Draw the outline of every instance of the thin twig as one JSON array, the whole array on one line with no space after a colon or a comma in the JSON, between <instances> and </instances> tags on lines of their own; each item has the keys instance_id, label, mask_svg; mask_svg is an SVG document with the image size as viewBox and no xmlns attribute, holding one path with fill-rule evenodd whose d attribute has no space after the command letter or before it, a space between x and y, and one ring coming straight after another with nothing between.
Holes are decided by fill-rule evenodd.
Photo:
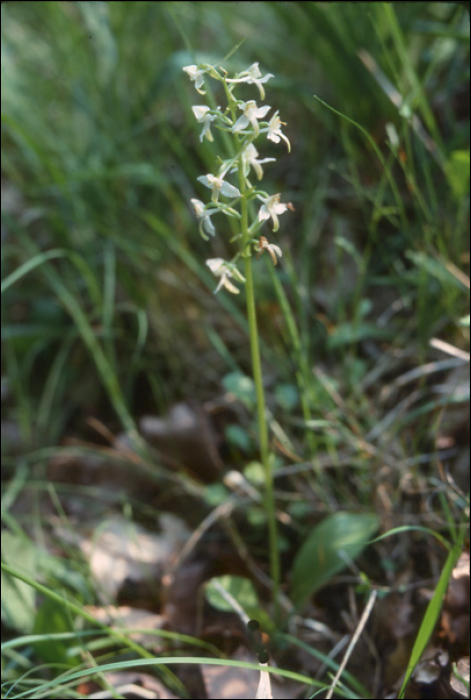
<instances>
[{"instance_id":1,"label":"thin twig","mask_svg":"<svg viewBox=\"0 0 471 700\"><path fill-rule=\"evenodd\" d=\"M335 687L339 680L355 646L365 626L371 612L377 596L377 591L373 590L360 620L357 628L346 651L345 655L333 680L329 690L326 696L326 700L328 700L332 697Z\"/></svg>"}]
</instances>

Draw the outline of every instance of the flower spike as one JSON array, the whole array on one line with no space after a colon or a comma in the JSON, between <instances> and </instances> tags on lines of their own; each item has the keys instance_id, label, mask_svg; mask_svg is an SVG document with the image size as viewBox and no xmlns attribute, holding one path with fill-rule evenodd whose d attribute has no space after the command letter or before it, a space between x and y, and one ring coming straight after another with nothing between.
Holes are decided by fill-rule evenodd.
<instances>
[{"instance_id":1,"label":"flower spike","mask_svg":"<svg viewBox=\"0 0 471 700\"><path fill-rule=\"evenodd\" d=\"M204 83L209 77L224 83L228 103L225 108L196 105L192 107L195 118L202 127L199 137L200 143L207 139L214 142L212 131L213 124L233 137L233 148L229 159L218 158L218 170L197 177L198 181L211 191L211 203L205 203L196 198L190 199L197 218L200 235L207 241L217 233L211 217L218 212L240 220L240 227L236 227L229 242L239 241L239 250L229 263L220 258L210 258L205 262L218 280L215 294L223 287L233 295L240 292L235 283L247 281L234 263L240 258L267 251L274 265L278 265L278 259L282 257L282 249L259 234L264 222L271 218L273 231L279 230L279 216L289 209L295 209L290 203L281 203L281 193L270 195L252 184L251 172L254 171L257 180L262 180L264 173L263 165L276 160L272 157L261 158L254 142L262 133L272 142L278 144L282 139L291 151L290 141L281 129L286 124L281 121L278 110L268 121L267 115L272 109L270 105L258 105L255 100L242 101L233 96L237 85L243 83L257 87L262 101L265 97L264 84L272 78L272 74L262 75L257 61L247 69L230 78L225 68L213 66L207 63L186 66L184 69L200 94L205 94ZM255 198L262 200L258 214L252 222L247 221L247 203ZM230 184L231 176L238 171L239 176L238 183ZM239 110L240 117L234 117L235 110Z\"/></svg>"}]
</instances>

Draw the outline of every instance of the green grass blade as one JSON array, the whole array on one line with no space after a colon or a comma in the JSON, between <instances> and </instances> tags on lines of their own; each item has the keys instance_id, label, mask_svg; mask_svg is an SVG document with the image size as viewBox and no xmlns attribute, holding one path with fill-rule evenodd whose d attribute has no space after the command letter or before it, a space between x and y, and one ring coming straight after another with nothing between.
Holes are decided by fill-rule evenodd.
<instances>
[{"instance_id":1,"label":"green grass blade","mask_svg":"<svg viewBox=\"0 0 471 700\"><path fill-rule=\"evenodd\" d=\"M10 274L1 282L0 293L5 291L16 282L37 267L52 259L56 258L65 257L69 255L68 251L57 249L44 253L40 253L24 263L20 267Z\"/></svg>"},{"instance_id":2,"label":"green grass blade","mask_svg":"<svg viewBox=\"0 0 471 700\"><path fill-rule=\"evenodd\" d=\"M460 556L462 549L462 538L464 535L455 544L449 554L446 561L433 596L428 606L414 645L401 689L398 696L399 700L403 699L405 690L414 670L424 651L432 634L440 612L442 604L452 572Z\"/></svg>"}]
</instances>

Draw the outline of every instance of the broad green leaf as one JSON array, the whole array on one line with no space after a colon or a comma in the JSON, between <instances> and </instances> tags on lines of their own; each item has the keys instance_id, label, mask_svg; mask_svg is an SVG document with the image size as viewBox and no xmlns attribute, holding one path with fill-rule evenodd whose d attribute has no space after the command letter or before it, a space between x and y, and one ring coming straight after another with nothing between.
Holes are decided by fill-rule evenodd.
<instances>
[{"instance_id":1,"label":"broad green leaf","mask_svg":"<svg viewBox=\"0 0 471 700\"><path fill-rule=\"evenodd\" d=\"M206 584L205 591L206 597L209 603L214 607L222 611L229 612L233 612L234 608L229 601L224 598L214 585L216 581L244 610L248 614L253 610L259 607L258 597L255 589L252 583L248 578L237 576L226 575L212 579Z\"/></svg>"},{"instance_id":2,"label":"broad green leaf","mask_svg":"<svg viewBox=\"0 0 471 700\"><path fill-rule=\"evenodd\" d=\"M24 633L31 633L35 617L35 591L27 584L11 576L2 570L1 575L1 587L2 591L1 604L1 621L9 628ZM36 556L33 544L24 538L5 530L1 536L2 558L8 565L20 567L23 572L35 578L36 573Z\"/></svg>"},{"instance_id":3,"label":"broad green leaf","mask_svg":"<svg viewBox=\"0 0 471 700\"><path fill-rule=\"evenodd\" d=\"M292 578L292 599L297 607L301 606L312 593L333 576L344 568L348 559L356 559L379 526L379 519L373 514L358 514L346 512L339 512L328 517L315 527L297 554L294 564Z\"/></svg>"},{"instance_id":4,"label":"broad green leaf","mask_svg":"<svg viewBox=\"0 0 471 700\"><path fill-rule=\"evenodd\" d=\"M273 631L273 623L271 619L265 611L260 605L257 593L253 584L248 578L237 576L227 575L213 578L205 584L205 596L209 603L218 609L227 612L234 612L235 608L217 589L217 584L223 588L227 593L244 611L249 617L257 620L262 628L268 632Z\"/></svg>"},{"instance_id":5,"label":"broad green leaf","mask_svg":"<svg viewBox=\"0 0 471 700\"><path fill-rule=\"evenodd\" d=\"M67 650L72 644L76 644L76 640L69 640L51 639L48 635L64 632L71 632L71 617L66 609L56 601L51 599L46 599L37 612L34 624L33 633L40 635L45 635L45 639L40 641L35 641L33 645L36 652L41 659L47 663L61 663L73 666L78 664L80 660L78 656L72 657L68 655Z\"/></svg>"}]
</instances>

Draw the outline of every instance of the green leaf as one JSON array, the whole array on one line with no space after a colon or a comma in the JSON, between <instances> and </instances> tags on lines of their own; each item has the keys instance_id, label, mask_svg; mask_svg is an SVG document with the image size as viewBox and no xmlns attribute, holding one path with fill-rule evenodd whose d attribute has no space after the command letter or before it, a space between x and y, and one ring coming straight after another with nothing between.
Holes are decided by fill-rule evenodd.
<instances>
[{"instance_id":1,"label":"green leaf","mask_svg":"<svg viewBox=\"0 0 471 700\"><path fill-rule=\"evenodd\" d=\"M219 610L226 612L234 612L235 606L219 592L218 586L222 587L227 593L244 611L251 618L257 620L262 628L269 632L274 632L274 624L270 617L260 605L256 590L251 580L245 577L227 575L213 578L204 585L205 595L208 602Z\"/></svg>"},{"instance_id":2,"label":"green leaf","mask_svg":"<svg viewBox=\"0 0 471 700\"><path fill-rule=\"evenodd\" d=\"M470 152L463 150L456 150L452 152L445 169L450 186L457 201L463 200L469 194L470 172Z\"/></svg>"},{"instance_id":3,"label":"green leaf","mask_svg":"<svg viewBox=\"0 0 471 700\"><path fill-rule=\"evenodd\" d=\"M444 260L437 259L428 254L417 251L407 250L404 255L413 262L419 269L424 270L432 277L436 278L446 289L453 288L463 289L464 283L449 271Z\"/></svg>"},{"instance_id":4,"label":"green leaf","mask_svg":"<svg viewBox=\"0 0 471 700\"><path fill-rule=\"evenodd\" d=\"M236 576L225 575L225 576L213 578L206 584L205 591L206 598L211 605L219 610L226 612L233 612L234 608L229 601L225 599L217 589L213 583L216 582L231 596L232 596L248 615L252 611L259 608L258 596L252 583L248 578Z\"/></svg>"},{"instance_id":5,"label":"green leaf","mask_svg":"<svg viewBox=\"0 0 471 700\"><path fill-rule=\"evenodd\" d=\"M223 484L216 483L216 484L207 485L204 489L204 499L207 505L211 507L217 507L227 499L229 495L228 491Z\"/></svg>"},{"instance_id":6,"label":"green leaf","mask_svg":"<svg viewBox=\"0 0 471 700\"><path fill-rule=\"evenodd\" d=\"M230 392L250 409L254 407L256 402L255 387L253 380L249 377L240 372L233 372L223 377L223 384L226 391Z\"/></svg>"},{"instance_id":7,"label":"green leaf","mask_svg":"<svg viewBox=\"0 0 471 700\"><path fill-rule=\"evenodd\" d=\"M367 322L357 323L350 323L346 322L339 325L328 338L328 349L334 349L364 340L369 339L386 340L390 340L392 336L392 331L384 328L378 328L375 324Z\"/></svg>"},{"instance_id":8,"label":"green leaf","mask_svg":"<svg viewBox=\"0 0 471 700\"><path fill-rule=\"evenodd\" d=\"M353 560L359 555L377 529L379 524L377 516L373 514L358 514L346 512L339 512L328 517L316 526L302 546L295 559L292 578L292 598L296 606L300 607L314 591L345 567L346 562L341 553L345 553L346 557Z\"/></svg>"},{"instance_id":9,"label":"green leaf","mask_svg":"<svg viewBox=\"0 0 471 700\"><path fill-rule=\"evenodd\" d=\"M226 427L225 431L225 436L228 442L235 447L236 447L245 452L248 452L251 446L250 438L246 430L244 430L240 425L233 424Z\"/></svg>"},{"instance_id":10,"label":"green leaf","mask_svg":"<svg viewBox=\"0 0 471 700\"><path fill-rule=\"evenodd\" d=\"M275 397L278 404L285 412L292 412L296 408L299 403L299 393L297 387L293 384L280 384L275 387Z\"/></svg>"},{"instance_id":11,"label":"green leaf","mask_svg":"<svg viewBox=\"0 0 471 700\"><path fill-rule=\"evenodd\" d=\"M250 483L257 487L263 486L265 482L265 472L263 466L260 462L256 461L252 461L247 464L243 471L244 476Z\"/></svg>"},{"instance_id":12,"label":"green leaf","mask_svg":"<svg viewBox=\"0 0 471 700\"><path fill-rule=\"evenodd\" d=\"M414 670L420 659L427 645L435 627L437 620L441 610L443 599L446 593L448 584L460 555L462 550L463 541L457 541L449 553L437 585L432 598L429 603L415 641L414 645L401 689L398 696L400 698L404 698L405 690Z\"/></svg>"},{"instance_id":13,"label":"green leaf","mask_svg":"<svg viewBox=\"0 0 471 700\"><path fill-rule=\"evenodd\" d=\"M62 663L72 666L77 665L80 661L78 656L72 657L68 655L67 650L72 644L76 644L76 640L64 640L47 638L50 634L68 632L72 631L71 618L65 608L56 601L51 599L46 599L38 611L36 617L33 630L33 634L45 635L46 639L39 641L35 641L33 645L38 657L47 663Z\"/></svg>"},{"instance_id":14,"label":"green leaf","mask_svg":"<svg viewBox=\"0 0 471 700\"><path fill-rule=\"evenodd\" d=\"M1 575L1 587L2 591L1 604L1 617L3 624L10 628L27 634L32 631L35 614L35 590L25 583L11 576L2 570ZM5 530L1 536L2 559L11 566L21 568L22 572L34 578L36 574L36 557L33 545L27 540Z\"/></svg>"}]
</instances>

